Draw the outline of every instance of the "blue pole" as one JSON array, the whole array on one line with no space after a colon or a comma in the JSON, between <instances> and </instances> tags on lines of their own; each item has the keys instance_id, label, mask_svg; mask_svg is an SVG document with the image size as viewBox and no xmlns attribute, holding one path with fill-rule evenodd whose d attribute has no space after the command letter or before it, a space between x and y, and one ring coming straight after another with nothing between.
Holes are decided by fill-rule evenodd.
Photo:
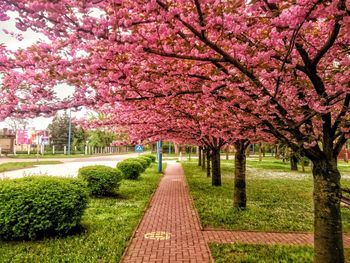
<instances>
[{"instance_id":1,"label":"blue pole","mask_svg":"<svg viewBox=\"0 0 350 263\"><path fill-rule=\"evenodd\" d=\"M158 163L158 173L161 173L162 171L162 141L158 141L157 143L157 147Z\"/></svg>"},{"instance_id":2,"label":"blue pole","mask_svg":"<svg viewBox=\"0 0 350 263\"><path fill-rule=\"evenodd\" d=\"M71 151L71 109L70 111L69 120L69 124L68 139L68 155L70 155Z\"/></svg>"}]
</instances>

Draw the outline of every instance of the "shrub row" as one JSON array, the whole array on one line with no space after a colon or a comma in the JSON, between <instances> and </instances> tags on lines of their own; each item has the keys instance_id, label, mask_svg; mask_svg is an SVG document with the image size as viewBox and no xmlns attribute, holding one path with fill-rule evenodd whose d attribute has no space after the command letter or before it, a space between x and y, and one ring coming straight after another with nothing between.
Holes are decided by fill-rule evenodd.
<instances>
[{"instance_id":1,"label":"shrub row","mask_svg":"<svg viewBox=\"0 0 350 263\"><path fill-rule=\"evenodd\" d=\"M141 155L140 157L136 158L130 158L122 161L117 164L117 168L121 170L123 174L125 179L137 179L140 175L143 172L149 167L151 163L155 161L155 157L152 155Z\"/></svg>"},{"instance_id":2,"label":"shrub row","mask_svg":"<svg viewBox=\"0 0 350 263\"><path fill-rule=\"evenodd\" d=\"M52 177L48 176L31 176L18 179L8 179L0 181L0 239L5 240L32 240L55 235L61 236L69 233L78 228L84 211L87 205L88 193L97 196L107 196L115 194L123 178L128 179L137 179L139 176L156 158L152 155L143 155L137 158L132 158L119 162L116 168L99 165L83 167L79 169L78 175L78 179Z\"/></svg>"},{"instance_id":3,"label":"shrub row","mask_svg":"<svg viewBox=\"0 0 350 263\"><path fill-rule=\"evenodd\" d=\"M121 181L123 177L121 171L117 169L111 167L100 165L93 166L88 166L80 168L78 172L78 178L79 178L86 182L91 194L97 196L107 196L114 195L118 189Z\"/></svg>"},{"instance_id":4,"label":"shrub row","mask_svg":"<svg viewBox=\"0 0 350 263\"><path fill-rule=\"evenodd\" d=\"M85 184L76 179L61 178L45 176L31 176L18 179L8 179L0 181L0 239L8 240L12 239L31 240L54 235L64 235L68 233L79 226L81 218L86 207L88 198L88 194Z\"/></svg>"}]
</instances>

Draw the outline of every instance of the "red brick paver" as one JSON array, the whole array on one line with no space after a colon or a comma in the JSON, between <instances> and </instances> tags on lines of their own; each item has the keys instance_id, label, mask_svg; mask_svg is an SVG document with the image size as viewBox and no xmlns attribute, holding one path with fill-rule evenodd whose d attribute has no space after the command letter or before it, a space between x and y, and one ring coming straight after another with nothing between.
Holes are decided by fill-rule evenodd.
<instances>
[{"instance_id":1,"label":"red brick paver","mask_svg":"<svg viewBox=\"0 0 350 263\"><path fill-rule=\"evenodd\" d=\"M151 202L150 207L146 212L121 262L129 263L144 262L196 262L201 263L210 262L210 256L206 241L201 230L185 181L181 164L169 162L164 176ZM167 240L158 240L146 239L145 234L154 232L167 232L171 237Z\"/></svg>"}]
</instances>

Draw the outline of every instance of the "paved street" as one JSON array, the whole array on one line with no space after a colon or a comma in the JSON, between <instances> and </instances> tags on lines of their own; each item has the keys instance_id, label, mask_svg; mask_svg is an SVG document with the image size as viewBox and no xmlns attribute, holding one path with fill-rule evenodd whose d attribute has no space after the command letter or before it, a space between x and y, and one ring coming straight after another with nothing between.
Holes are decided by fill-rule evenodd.
<instances>
[{"instance_id":1,"label":"paved street","mask_svg":"<svg viewBox=\"0 0 350 263\"><path fill-rule=\"evenodd\" d=\"M45 174L55 176L66 176L73 177L77 175L78 169L84 166L95 165L104 165L112 167L115 167L118 161L128 158L139 156L137 153L131 153L127 154L119 155L99 156L86 158L72 158L50 159L39 159L43 161L50 160L58 160L64 163L61 164L47 165L39 165L35 167L0 173L0 178L17 178L29 175ZM28 162L37 161L34 159L19 159L5 158L1 158L0 163L13 162Z\"/></svg>"}]
</instances>

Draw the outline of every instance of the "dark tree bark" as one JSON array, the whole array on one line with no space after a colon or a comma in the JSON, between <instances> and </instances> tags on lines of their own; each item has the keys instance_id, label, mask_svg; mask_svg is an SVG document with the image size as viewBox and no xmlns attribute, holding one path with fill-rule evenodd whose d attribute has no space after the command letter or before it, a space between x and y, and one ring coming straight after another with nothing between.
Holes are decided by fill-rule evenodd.
<instances>
[{"instance_id":1,"label":"dark tree bark","mask_svg":"<svg viewBox=\"0 0 350 263\"><path fill-rule=\"evenodd\" d=\"M250 148L247 148L246 151L246 156L249 157L250 155L250 151L251 153Z\"/></svg>"},{"instance_id":2,"label":"dark tree bark","mask_svg":"<svg viewBox=\"0 0 350 263\"><path fill-rule=\"evenodd\" d=\"M212 163L212 186L221 186L221 176L220 157L220 148L213 148L212 150L211 148L212 155L211 153Z\"/></svg>"},{"instance_id":3,"label":"dark tree bark","mask_svg":"<svg viewBox=\"0 0 350 263\"><path fill-rule=\"evenodd\" d=\"M305 160L303 156L301 159L301 164L302 172L305 172Z\"/></svg>"},{"instance_id":4,"label":"dark tree bark","mask_svg":"<svg viewBox=\"0 0 350 263\"><path fill-rule=\"evenodd\" d=\"M262 156L265 157L266 155L265 144L262 144Z\"/></svg>"},{"instance_id":5,"label":"dark tree bark","mask_svg":"<svg viewBox=\"0 0 350 263\"><path fill-rule=\"evenodd\" d=\"M261 163L262 159L262 143L259 143L259 160Z\"/></svg>"},{"instance_id":6,"label":"dark tree bark","mask_svg":"<svg viewBox=\"0 0 350 263\"><path fill-rule=\"evenodd\" d=\"M206 165L207 177L211 177L211 154L209 149L207 149L206 152Z\"/></svg>"},{"instance_id":7,"label":"dark tree bark","mask_svg":"<svg viewBox=\"0 0 350 263\"><path fill-rule=\"evenodd\" d=\"M203 147L199 146L198 151L198 166L201 166L202 164L202 148Z\"/></svg>"},{"instance_id":8,"label":"dark tree bark","mask_svg":"<svg viewBox=\"0 0 350 263\"><path fill-rule=\"evenodd\" d=\"M349 160L348 155L348 145L346 142L344 149L345 147L344 158L344 162L347 162L347 164Z\"/></svg>"},{"instance_id":9,"label":"dark tree bark","mask_svg":"<svg viewBox=\"0 0 350 263\"><path fill-rule=\"evenodd\" d=\"M250 143L246 140L240 140L234 143L236 149L235 156L235 166L234 189L234 195L233 206L236 208L245 209L246 207L246 202L247 200L246 193L246 150Z\"/></svg>"},{"instance_id":10,"label":"dark tree bark","mask_svg":"<svg viewBox=\"0 0 350 263\"><path fill-rule=\"evenodd\" d=\"M335 157L331 160L313 160L314 194L314 226L315 230L314 235L314 243L315 251L314 262L344 263L344 257L342 233L342 227L340 205L340 199L341 195L340 186L340 174L337 168L337 161Z\"/></svg>"},{"instance_id":11,"label":"dark tree bark","mask_svg":"<svg viewBox=\"0 0 350 263\"><path fill-rule=\"evenodd\" d=\"M277 144L274 146L275 150L275 158L278 159L279 159L279 153L280 155L279 150L279 145Z\"/></svg>"},{"instance_id":12,"label":"dark tree bark","mask_svg":"<svg viewBox=\"0 0 350 263\"><path fill-rule=\"evenodd\" d=\"M291 170L294 171L298 171L298 159L294 151L292 151L291 154L290 158Z\"/></svg>"},{"instance_id":13,"label":"dark tree bark","mask_svg":"<svg viewBox=\"0 0 350 263\"><path fill-rule=\"evenodd\" d=\"M202 165L201 163L202 167L202 170L205 171L206 169L206 153L207 155L206 150L203 146L202 153Z\"/></svg>"}]
</instances>

